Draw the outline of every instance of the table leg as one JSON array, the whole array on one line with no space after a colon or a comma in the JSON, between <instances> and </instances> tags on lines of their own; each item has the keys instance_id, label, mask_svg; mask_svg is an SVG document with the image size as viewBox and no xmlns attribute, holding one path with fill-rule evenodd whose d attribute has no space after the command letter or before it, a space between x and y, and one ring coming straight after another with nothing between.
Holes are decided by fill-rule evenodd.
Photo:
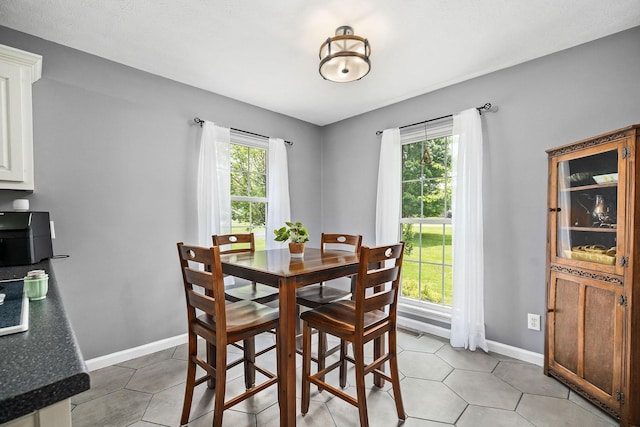
<instances>
[{"instance_id":1,"label":"table leg","mask_svg":"<svg viewBox=\"0 0 640 427\"><path fill-rule=\"evenodd\" d=\"M280 426L287 427L295 426L296 422L296 297L295 282L289 282L285 279L281 279L279 283L280 334L280 353L278 356L279 365L280 391L279 401L280 407Z\"/></svg>"}]
</instances>

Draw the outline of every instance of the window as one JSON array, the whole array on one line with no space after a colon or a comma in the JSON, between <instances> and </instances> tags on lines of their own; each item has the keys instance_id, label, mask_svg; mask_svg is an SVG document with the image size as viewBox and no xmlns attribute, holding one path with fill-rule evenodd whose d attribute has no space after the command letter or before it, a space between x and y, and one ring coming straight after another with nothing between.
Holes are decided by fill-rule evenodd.
<instances>
[{"instance_id":1,"label":"window","mask_svg":"<svg viewBox=\"0 0 640 427\"><path fill-rule=\"evenodd\" d=\"M401 131L402 151L402 206L401 221L402 238L406 245L402 274L401 298L402 302L428 308L446 312L451 305L452 297L452 231L451 220L453 175L451 170L452 126L452 119L450 118L411 128Z\"/></svg>"},{"instance_id":2,"label":"window","mask_svg":"<svg viewBox=\"0 0 640 427\"><path fill-rule=\"evenodd\" d=\"M268 143L267 139L245 135L231 131L230 164L231 211L232 233L242 233L253 232L257 249L264 249L266 241L267 171L267 153Z\"/></svg>"}]
</instances>

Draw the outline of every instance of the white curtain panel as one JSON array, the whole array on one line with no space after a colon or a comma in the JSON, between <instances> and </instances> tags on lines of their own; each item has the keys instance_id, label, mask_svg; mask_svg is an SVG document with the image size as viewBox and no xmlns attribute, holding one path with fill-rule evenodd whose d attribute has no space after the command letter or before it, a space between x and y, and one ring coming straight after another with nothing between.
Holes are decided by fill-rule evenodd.
<instances>
[{"instance_id":1,"label":"white curtain panel","mask_svg":"<svg viewBox=\"0 0 640 427\"><path fill-rule=\"evenodd\" d=\"M482 170L483 148L481 119L477 109L473 108L454 115L453 120L453 161L452 166L455 176L453 194L452 219L453 234L452 238L453 254L453 293L450 343L454 347L462 347L474 350L478 347L488 352L485 336L483 291L484 281L483 232Z\"/></svg>"},{"instance_id":2,"label":"white curtain panel","mask_svg":"<svg viewBox=\"0 0 640 427\"><path fill-rule=\"evenodd\" d=\"M230 129L217 126L213 123L204 121L202 128L198 168L197 194L198 232L199 245L208 247L212 245L211 235L216 234L226 234L231 232L230 172Z\"/></svg>"},{"instance_id":3,"label":"white curtain panel","mask_svg":"<svg viewBox=\"0 0 640 427\"><path fill-rule=\"evenodd\" d=\"M400 132L399 128L383 130L380 152L377 191L376 214L376 245L381 245L397 243L399 240L399 226L401 211L401 172L402 168L401 153L401 145Z\"/></svg>"},{"instance_id":4,"label":"white curtain panel","mask_svg":"<svg viewBox=\"0 0 640 427\"><path fill-rule=\"evenodd\" d=\"M285 222L291 220L290 205L287 152L284 140L279 138L269 138L268 163L268 194L267 213L266 236L266 248L269 249L279 248L283 245L279 242L274 241L274 230L281 228Z\"/></svg>"}]
</instances>

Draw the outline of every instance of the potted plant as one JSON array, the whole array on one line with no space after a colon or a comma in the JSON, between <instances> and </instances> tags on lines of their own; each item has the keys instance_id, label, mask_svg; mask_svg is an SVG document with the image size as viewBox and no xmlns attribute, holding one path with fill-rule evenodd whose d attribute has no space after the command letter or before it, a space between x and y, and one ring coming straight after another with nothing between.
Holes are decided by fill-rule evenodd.
<instances>
[{"instance_id":1,"label":"potted plant","mask_svg":"<svg viewBox=\"0 0 640 427\"><path fill-rule=\"evenodd\" d=\"M309 241L309 236L306 229L301 222L285 222L285 226L274 231L275 236L274 241L284 242L289 241L289 250L292 258L302 258L304 254L304 248L305 242Z\"/></svg>"}]
</instances>

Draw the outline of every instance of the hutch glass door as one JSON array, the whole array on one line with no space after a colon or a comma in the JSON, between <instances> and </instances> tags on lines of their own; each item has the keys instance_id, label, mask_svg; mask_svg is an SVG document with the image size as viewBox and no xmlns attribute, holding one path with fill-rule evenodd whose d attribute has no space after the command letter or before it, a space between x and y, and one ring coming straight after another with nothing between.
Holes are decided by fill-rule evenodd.
<instances>
[{"instance_id":1,"label":"hutch glass door","mask_svg":"<svg viewBox=\"0 0 640 427\"><path fill-rule=\"evenodd\" d=\"M620 246L618 225L623 219L623 212L620 212L619 183L623 175L620 170L620 155L617 144L606 150L581 157L557 161L557 195L556 254L557 258L592 264L591 269L615 270L619 263L618 254Z\"/></svg>"}]
</instances>

